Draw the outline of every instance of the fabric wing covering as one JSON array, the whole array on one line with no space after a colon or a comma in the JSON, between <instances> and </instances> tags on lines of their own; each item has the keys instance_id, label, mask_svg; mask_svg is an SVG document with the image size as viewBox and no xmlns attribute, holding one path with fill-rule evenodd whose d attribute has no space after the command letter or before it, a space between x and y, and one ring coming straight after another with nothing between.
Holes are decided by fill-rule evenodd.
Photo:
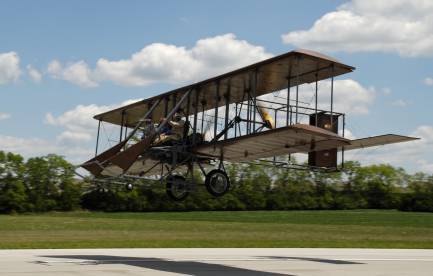
<instances>
[{"instance_id":1,"label":"fabric wing covering","mask_svg":"<svg viewBox=\"0 0 433 276\"><path fill-rule=\"evenodd\" d=\"M395 143L417 140L417 138L391 134L352 140L347 139L327 130L313 126L302 124L298 124L240 137L225 140L199 146L193 150L196 154L208 157L220 158L222 154L225 160L233 162L240 162L249 161L276 156L297 153L306 153L314 151L328 150L336 148L340 150L351 150ZM143 171L147 171L146 175L153 175L158 173L159 167L154 167L159 162L146 157L142 157L135 162L127 172L131 175L138 175ZM119 167L111 165L103 170L102 175L118 175L123 172Z\"/></svg>"},{"instance_id":2,"label":"fabric wing covering","mask_svg":"<svg viewBox=\"0 0 433 276\"><path fill-rule=\"evenodd\" d=\"M249 161L264 158L295 153L305 153L333 149L346 150L351 150L416 140L419 138L390 134L353 140L346 139L332 132L313 126L301 124L294 125L280 128L250 135L217 142L214 144L199 146L196 150L197 154L202 154L210 156L219 157L223 154L225 160L237 162L238 161Z\"/></svg>"},{"instance_id":3,"label":"fabric wing covering","mask_svg":"<svg viewBox=\"0 0 433 276\"><path fill-rule=\"evenodd\" d=\"M182 105L182 109L192 115L194 112L193 102L197 99L200 106L200 111L212 109L216 106L222 106L226 104L226 99L222 96L227 93L230 86L230 96L229 103L239 102L243 101L244 91L251 88L254 84L256 87L256 96L259 96L284 89L290 86L294 86L317 81L351 72L356 68L343 64L332 58L312 51L302 50L295 50L251 65L240 69L159 95L97 115L93 118L99 120L117 125L125 125L129 127L134 127L138 121L148 110L153 101L161 98L164 99L155 110L152 115L152 120L157 121L164 116L167 109L171 110L186 92L193 88L189 108L186 103ZM257 79L254 79L254 72L257 72Z\"/></svg>"},{"instance_id":4,"label":"fabric wing covering","mask_svg":"<svg viewBox=\"0 0 433 276\"><path fill-rule=\"evenodd\" d=\"M307 153L311 151L325 150L342 146L350 145L350 140L341 137L334 133L318 127L302 124L296 124L289 126L280 128L240 137L217 142L214 144L199 146L195 151L199 154L203 154L209 156L220 157L222 153L225 160L236 162L237 161L247 161L294 153Z\"/></svg>"},{"instance_id":5,"label":"fabric wing covering","mask_svg":"<svg viewBox=\"0 0 433 276\"><path fill-rule=\"evenodd\" d=\"M392 144L396 143L407 142L415 140L419 140L419 138L405 136L393 134L385 134L387 135L382 135L364 138L352 140L350 141L350 145L342 147L339 147L339 150L342 150L344 147L344 150L350 150L359 149L377 146L382 145Z\"/></svg>"}]
</instances>

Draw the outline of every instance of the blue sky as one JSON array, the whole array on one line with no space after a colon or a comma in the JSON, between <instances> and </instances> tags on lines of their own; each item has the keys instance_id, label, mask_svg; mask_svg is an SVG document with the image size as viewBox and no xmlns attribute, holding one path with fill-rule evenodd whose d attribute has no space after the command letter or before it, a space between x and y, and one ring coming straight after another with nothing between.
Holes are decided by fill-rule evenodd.
<instances>
[{"instance_id":1,"label":"blue sky","mask_svg":"<svg viewBox=\"0 0 433 276\"><path fill-rule=\"evenodd\" d=\"M386 162L413 171L433 172L433 112L430 106L433 101L433 22L433 6L427 2L395 0L394 1L347 1L126 1L1 1L0 17L0 150L13 151L28 157L53 152L64 155L73 162L84 161L92 151L95 131L91 113L106 110L128 100L145 98L200 78L245 65L266 57L286 52L299 47L321 51L357 68L354 73L340 77L339 80L353 80L358 87L343 81L337 89L357 89L356 97L348 91L339 99L341 108L363 106L363 112L348 111L348 129L357 137L389 133L397 133L422 136L423 142L358 152L351 157L366 163ZM150 57L160 59L144 67Z\"/></svg>"}]
</instances>

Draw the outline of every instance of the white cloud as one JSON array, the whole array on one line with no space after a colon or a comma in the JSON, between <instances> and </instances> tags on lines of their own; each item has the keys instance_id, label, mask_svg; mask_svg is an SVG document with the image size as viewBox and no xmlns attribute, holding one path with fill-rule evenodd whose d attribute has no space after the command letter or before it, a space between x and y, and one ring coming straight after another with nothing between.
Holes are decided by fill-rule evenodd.
<instances>
[{"instance_id":1,"label":"white cloud","mask_svg":"<svg viewBox=\"0 0 433 276\"><path fill-rule=\"evenodd\" d=\"M93 137L91 133L83 132L75 132L68 130L66 130L59 135L58 138L61 141L72 142L87 141L91 141Z\"/></svg>"},{"instance_id":2,"label":"white cloud","mask_svg":"<svg viewBox=\"0 0 433 276\"><path fill-rule=\"evenodd\" d=\"M51 75L54 78L68 81L81 87L88 88L95 87L99 86L95 78L94 74L88 66L84 61L80 61L73 63L67 64L66 66L62 66L60 62L54 59L48 66L48 71Z\"/></svg>"},{"instance_id":3,"label":"white cloud","mask_svg":"<svg viewBox=\"0 0 433 276\"><path fill-rule=\"evenodd\" d=\"M67 126L74 129L77 124L81 128L85 129L89 127L89 118L91 118L95 115L109 110L110 106L98 106L94 104L89 105L77 105L74 109L67 111L61 115L56 118L49 112L46 117L46 122L52 125L58 125Z\"/></svg>"},{"instance_id":4,"label":"white cloud","mask_svg":"<svg viewBox=\"0 0 433 276\"><path fill-rule=\"evenodd\" d=\"M198 40L192 48L188 48L161 43L154 43L146 46L138 52L133 54L128 59L114 60L103 58L98 59L95 69L90 69L86 62L80 61L63 67L61 63L55 60L48 66L48 71L54 78L61 79L86 87L94 87L103 81L111 81L117 84L128 86L145 86L155 82L172 83L179 83L195 81L247 65L273 56L262 47L253 45L244 40L238 40L234 34L227 34Z\"/></svg>"},{"instance_id":5,"label":"white cloud","mask_svg":"<svg viewBox=\"0 0 433 276\"><path fill-rule=\"evenodd\" d=\"M392 92L390 88L386 87L382 89L383 94L387 96L391 94Z\"/></svg>"},{"instance_id":6,"label":"white cloud","mask_svg":"<svg viewBox=\"0 0 433 276\"><path fill-rule=\"evenodd\" d=\"M55 77L55 76L59 75L62 70L62 66L59 61L55 60L53 60L48 66L47 71Z\"/></svg>"},{"instance_id":7,"label":"white cloud","mask_svg":"<svg viewBox=\"0 0 433 276\"><path fill-rule=\"evenodd\" d=\"M424 82L425 85L429 86L433 86L433 78L429 77L426 77L423 82Z\"/></svg>"},{"instance_id":8,"label":"white cloud","mask_svg":"<svg viewBox=\"0 0 433 276\"><path fill-rule=\"evenodd\" d=\"M65 129L58 137L59 141L69 142L74 141L72 142L90 141L92 138L95 131L97 125L97 121L92 117L95 115L109 110L112 108L109 106L98 106L94 104L89 105L79 105L72 109L56 117L49 113L46 114L45 121L48 124L61 127Z\"/></svg>"},{"instance_id":9,"label":"white cloud","mask_svg":"<svg viewBox=\"0 0 433 276\"><path fill-rule=\"evenodd\" d=\"M190 22L189 18L185 17L180 17L179 20L183 23L189 23Z\"/></svg>"},{"instance_id":10,"label":"white cloud","mask_svg":"<svg viewBox=\"0 0 433 276\"><path fill-rule=\"evenodd\" d=\"M433 2L426 0L391 0L387 1L365 0L353 0L338 7L336 11L327 13L317 20L310 29L290 32L282 35L283 43L314 49L320 51L334 51L357 52L373 51L386 52L395 52L403 56L433 56Z\"/></svg>"},{"instance_id":11,"label":"white cloud","mask_svg":"<svg viewBox=\"0 0 433 276\"><path fill-rule=\"evenodd\" d=\"M15 52L10 52L6 53L0 53L0 85L5 84L16 81L19 79L21 72L19 62L20 64L20 59L17 53Z\"/></svg>"},{"instance_id":12,"label":"white cloud","mask_svg":"<svg viewBox=\"0 0 433 276\"><path fill-rule=\"evenodd\" d=\"M42 139L34 138L28 138L28 139L10 136L0 135L0 143L2 146L2 150L21 154L27 156L35 156L44 154L50 152L54 151L55 146L51 143Z\"/></svg>"},{"instance_id":13,"label":"white cloud","mask_svg":"<svg viewBox=\"0 0 433 276\"><path fill-rule=\"evenodd\" d=\"M433 162L430 162L424 159L420 159L417 163L420 167L420 170L424 172L433 173Z\"/></svg>"},{"instance_id":14,"label":"white cloud","mask_svg":"<svg viewBox=\"0 0 433 276\"><path fill-rule=\"evenodd\" d=\"M27 72L31 79L36 83L40 83L42 79L42 73L40 72L31 65L27 65Z\"/></svg>"},{"instance_id":15,"label":"white cloud","mask_svg":"<svg viewBox=\"0 0 433 276\"><path fill-rule=\"evenodd\" d=\"M369 113L369 108L373 103L377 93L374 87L365 87L353 79L334 80L334 104L333 108L335 112L347 113L351 115L364 115ZM327 80L323 80L318 83L318 109L330 110L331 85L331 81ZM299 96L300 106L305 106L311 108L315 108L315 84L306 84L299 87ZM272 94L265 95L258 98L279 102L285 102L286 94L286 90L281 92L276 97ZM291 94L292 106L294 103L296 90L292 87Z\"/></svg>"},{"instance_id":16,"label":"white cloud","mask_svg":"<svg viewBox=\"0 0 433 276\"><path fill-rule=\"evenodd\" d=\"M401 99L394 101L390 104L397 107L405 107L409 104L407 102Z\"/></svg>"},{"instance_id":17,"label":"white cloud","mask_svg":"<svg viewBox=\"0 0 433 276\"><path fill-rule=\"evenodd\" d=\"M369 164L388 163L395 166L401 166L407 168L412 172L421 171L433 173L433 159L430 157L433 156L433 126L423 125L416 128L409 136L422 138L420 140L371 148L351 151L347 152L346 156L347 156L346 160L358 160L365 164Z\"/></svg>"},{"instance_id":18,"label":"white cloud","mask_svg":"<svg viewBox=\"0 0 433 276\"><path fill-rule=\"evenodd\" d=\"M154 82L179 82L191 79L198 70L200 65L189 53L184 47L179 47L172 45L168 45L160 43L154 43L133 54L129 59L115 61L111 61L102 58L98 60L96 70L101 79L110 80L118 84L130 86L144 86Z\"/></svg>"},{"instance_id":19,"label":"white cloud","mask_svg":"<svg viewBox=\"0 0 433 276\"><path fill-rule=\"evenodd\" d=\"M64 129L61 134L57 137L58 141L64 143L78 143L91 141L95 136L98 122L93 117L94 115L108 111L112 109L139 101L141 99L130 99L119 104L107 105L103 105L99 106L94 104L88 105L79 105L72 109L67 111L56 117L50 113L47 113L45 117L45 122L50 125L60 127Z\"/></svg>"},{"instance_id":20,"label":"white cloud","mask_svg":"<svg viewBox=\"0 0 433 276\"><path fill-rule=\"evenodd\" d=\"M47 113L45 117L45 123L57 127L61 129L61 133L52 141L40 139L26 139L16 138L16 142L13 141L13 137L2 138L9 143L2 148L19 153L25 156L36 156L50 153L54 153L65 156L68 161L75 163L80 163L90 158L94 153L94 145L97 129L98 121L92 118L94 115L141 100L142 99L131 99L118 104L98 106L94 104L86 105L79 105L55 117L52 113ZM101 130L101 134L104 138L98 148L102 150L106 147L112 145L113 141L119 138L118 134L119 128L109 124L104 124ZM36 148L31 148L32 143ZM0 145L2 141L0 135Z\"/></svg>"},{"instance_id":21,"label":"white cloud","mask_svg":"<svg viewBox=\"0 0 433 276\"><path fill-rule=\"evenodd\" d=\"M357 138L350 129L345 128L344 132L344 136L345 138L350 139L352 140L357 139ZM342 127L339 131L339 135L343 136L343 130Z\"/></svg>"},{"instance_id":22,"label":"white cloud","mask_svg":"<svg viewBox=\"0 0 433 276\"><path fill-rule=\"evenodd\" d=\"M0 121L3 120L9 119L11 116L10 114L2 112L0 112Z\"/></svg>"},{"instance_id":23,"label":"white cloud","mask_svg":"<svg viewBox=\"0 0 433 276\"><path fill-rule=\"evenodd\" d=\"M369 108L373 103L377 93L374 87L365 87L356 81L351 79L346 79L342 80L338 80L334 81L334 105L335 111L345 113L352 115L364 115L369 113ZM329 109L330 99L331 81L321 81L319 88L319 106L324 109Z\"/></svg>"},{"instance_id":24,"label":"white cloud","mask_svg":"<svg viewBox=\"0 0 433 276\"><path fill-rule=\"evenodd\" d=\"M255 46L244 40L238 40L234 34L227 34L199 40L190 52L194 59L201 64L200 71L203 71L201 78L221 73L254 63L271 57L273 55L266 52L264 48L260 46Z\"/></svg>"},{"instance_id":25,"label":"white cloud","mask_svg":"<svg viewBox=\"0 0 433 276\"><path fill-rule=\"evenodd\" d=\"M62 144L57 142L50 141L45 139L33 138L26 138L16 137L12 136L0 135L0 140L1 150L20 154L26 158L40 156L53 153L61 155L66 157L68 161L76 164L80 163L89 158L93 152L93 149L85 147L78 145L74 146Z\"/></svg>"},{"instance_id":26,"label":"white cloud","mask_svg":"<svg viewBox=\"0 0 433 276\"><path fill-rule=\"evenodd\" d=\"M97 114L121 106L138 101L138 100L131 99L118 104L102 106L94 105L79 105L72 109L65 112L59 116L55 116L50 113L46 113L45 123L61 128L61 133L55 139L27 138L3 135L0 134L0 150L22 154L26 158L45 155L52 153L61 155L66 157L66 159L74 164L78 164L90 158L94 153L94 147L93 143L96 135L97 126L98 122L92 117ZM104 131L110 131L110 126L106 125ZM118 139L118 129L116 127L115 138ZM99 146L106 146L111 144L107 141L107 145L102 144Z\"/></svg>"}]
</instances>

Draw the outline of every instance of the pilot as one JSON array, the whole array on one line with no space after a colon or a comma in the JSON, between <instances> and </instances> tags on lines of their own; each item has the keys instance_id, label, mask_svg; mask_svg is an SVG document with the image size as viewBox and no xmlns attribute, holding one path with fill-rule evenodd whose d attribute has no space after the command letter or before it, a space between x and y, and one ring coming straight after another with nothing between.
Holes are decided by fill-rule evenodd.
<instances>
[{"instance_id":1,"label":"pilot","mask_svg":"<svg viewBox=\"0 0 433 276\"><path fill-rule=\"evenodd\" d=\"M185 122L182 118L182 117L181 113L177 112L173 115L173 120L168 120L166 125L162 128L159 138L156 142L158 144L166 142L166 141L181 140L183 136L185 124ZM161 118L160 123L162 123L166 120L168 119L164 118Z\"/></svg>"},{"instance_id":2,"label":"pilot","mask_svg":"<svg viewBox=\"0 0 433 276\"><path fill-rule=\"evenodd\" d=\"M176 136L172 138L175 138L177 140L181 139L183 136L185 124L185 122L182 118L182 116L180 113L176 112L173 117L173 120L169 120L168 123L171 128L171 132L170 135L174 135Z\"/></svg>"}]
</instances>

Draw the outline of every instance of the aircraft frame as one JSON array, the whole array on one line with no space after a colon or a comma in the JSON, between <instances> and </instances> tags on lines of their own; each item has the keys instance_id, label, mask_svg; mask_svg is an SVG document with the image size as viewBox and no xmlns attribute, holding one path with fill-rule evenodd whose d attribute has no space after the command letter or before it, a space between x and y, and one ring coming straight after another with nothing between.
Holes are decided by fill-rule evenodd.
<instances>
[{"instance_id":1,"label":"aircraft frame","mask_svg":"<svg viewBox=\"0 0 433 276\"><path fill-rule=\"evenodd\" d=\"M352 140L345 138L346 114L334 110L334 77L351 72L356 68L341 63L333 58L315 52L304 50L297 50L206 80L190 85L126 106L94 116L99 122L96 142L95 157L80 165L92 174L94 183L113 183L125 185L130 188L132 184L144 179L152 179L159 183L165 183L168 195L175 200L183 200L196 188L195 165L205 178L205 185L209 193L216 197L224 195L230 188L230 180L225 170L224 162L255 162L259 164L270 164L278 168L317 170L329 172L341 169L344 165L344 154L346 150L414 140L415 138L391 134ZM100 132L101 124L105 122L120 126L119 140L116 145L99 154ZM182 112L185 125L181 139L157 143L175 115ZM328 110L319 106L319 81L330 81ZM313 84L314 107L302 102L300 86L304 84ZM146 137L138 141L133 139L148 121L154 123L159 122ZM308 165L300 165L290 162L290 156L295 153L308 153ZM337 153L340 152L341 166L337 165ZM278 159L280 155L289 156L289 160ZM276 97L273 93L284 94L285 97ZM273 99L269 99L269 95L273 95Z\"/></svg>"}]
</instances>

